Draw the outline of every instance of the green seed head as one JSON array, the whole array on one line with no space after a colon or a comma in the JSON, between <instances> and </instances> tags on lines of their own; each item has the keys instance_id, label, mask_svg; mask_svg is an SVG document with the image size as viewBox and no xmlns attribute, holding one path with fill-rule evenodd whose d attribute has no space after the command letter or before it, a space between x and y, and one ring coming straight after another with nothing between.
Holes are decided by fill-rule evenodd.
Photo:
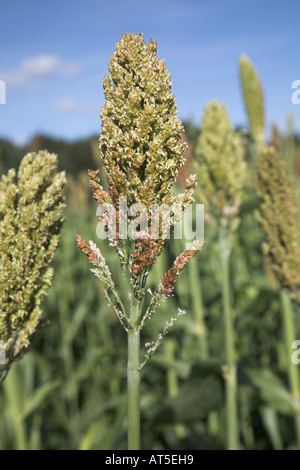
<instances>
[{"instance_id":1,"label":"green seed head","mask_svg":"<svg viewBox=\"0 0 300 470\"><path fill-rule=\"evenodd\" d=\"M230 122L225 106L220 104L216 101L213 101L206 106L201 126L201 130L196 149L196 165L199 183L198 190L199 200L204 203L211 217L216 217L223 216L232 220L237 213L241 198L246 168L241 143Z\"/></svg>"},{"instance_id":2,"label":"green seed head","mask_svg":"<svg viewBox=\"0 0 300 470\"><path fill-rule=\"evenodd\" d=\"M44 151L38 154L32 153L26 155L22 161L17 176L15 170L10 170L6 176L2 176L0 183L0 340L5 343L6 363L6 368L27 350L44 322L42 316L41 303L51 283L52 269L49 267L58 244L59 234L63 220L62 213L65 206L62 192L66 181L64 173L57 173L57 156Z\"/></svg>"},{"instance_id":3,"label":"green seed head","mask_svg":"<svg viewBox=\"0 0 300 470\"><path fill-rule=\"evenodd\" d=\"M262 144L264 141L264 103L263 92L258 75L254 67L246 55L242 55L239 62L240 68L240 76L245 107L247 112L251 136L257 143Z\"/></svg>"},{"instance_id":4,"label":"green seed head","mask_svg":"<svg viewBox=\"0 0 300 470\"><path fill-rule=\"evenodd\" d=\"M294 179L287 164L274 148L270 147L263 151L259 159L257 169L258 193L260 200L260 221L265 234L266 240L263 246L263 251L271 270L282 287L288 290L293 297L300 301L300 215L297 194Z\"/></svg>"},{"instance_id":5,"label":"green seed head","mask_svg":"<svg viewBox=\"0 0 300 470\"><path fill-rule=\"evenodd\" d=\"M101 113L102 126L100 140L100 155L103 160L107 175L111 200L117 205L118 196L127 196L129 205L133 203L143 203L148 207L154 203L164 203L171 204L175 201L175 197L171 189L177 177L179 167L183 166L187 147L181 139L183 128L182 124L177 115L177 109L174 95L171 90L171 81L170 74L163 60L157 57L157 47L156 42L151 40L146 44L141 33L137 34L127 34L123 35L116 47L115 53L111 57L108 68L109 74L105 76L103 84L105 97L105 103Z\"/></svg>"}]
</instances>

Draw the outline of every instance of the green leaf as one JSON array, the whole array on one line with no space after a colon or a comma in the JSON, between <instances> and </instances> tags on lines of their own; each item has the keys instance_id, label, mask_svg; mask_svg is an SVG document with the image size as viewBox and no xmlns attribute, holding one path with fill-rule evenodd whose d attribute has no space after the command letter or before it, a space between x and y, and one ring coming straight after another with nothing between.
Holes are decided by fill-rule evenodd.
<instances>
[{"instance_id":1,"label":"green leaf","mask_svg":"<svg viewBox=\"0 0 300 470\"><path fill-rule=\"evenodd\" d=\"M60 380L53 380L55 381L48 382L42 385L37 389L26 399L24 408L22 412L19 416L20 421L23 421L39 407L44 401L47 395L62 384Z\"/></svg>"},{"instance_id":2,"label":"green leaf","mask_svg":"<svg viewBox=\"0 0 300 470\"><path fill-rule=\"evenodd\" d=\"M268 406L260 408L260 413L271 442L274 450L282 450L283 448L278 420L278 417L276 411Z\"/></svg>"},{"instance_id":3,"label":"green leaf","mask_svg":"<svg viewBox=\"0 0 300 470\"><path fill-rule=\"evenodd\" d=\"M267 369L257 369L255 370L248 370L247 373L254 385L258 387L261 393L261 397L272 407L276 410L284 414L289 415L294 415L294 399L279 377L277 376L271 371Z\"/></svg>"},{"instance_id":4,"label":"green leaf","mask_svg":"<svg viewBox=\"0 0 300 470\"><path fill-rule=\"evenodd\" d=\"M199 377L192 381L190 380L185 383L180 389L179 394L175 397L168 400L164 406L160 408L154 417L154 423L173 423L177 422L186 423L200 420L206 417L210 411L218 408L223 402L223 388L222 379L216 375L211 374L203 378Z\"/></svg>"}]
</instances>

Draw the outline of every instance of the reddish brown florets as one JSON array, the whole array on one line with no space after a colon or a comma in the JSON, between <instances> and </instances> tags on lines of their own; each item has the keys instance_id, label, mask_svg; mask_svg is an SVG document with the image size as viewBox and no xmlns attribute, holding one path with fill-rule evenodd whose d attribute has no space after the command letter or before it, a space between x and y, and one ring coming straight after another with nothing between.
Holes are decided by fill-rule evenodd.
<instances>
[{"instance_id":1,"label":"reddish brown florets","mask_svg":"<svg viewBox=\"0 0 300 470\"><path fill-rule=\"evenodd\" d=\"M133 260L131 266L131 270L132 274L137 275L144 271L144 269L148 268L155 264L162 249L162 241L149 238L145 239L142 239L137 242L137 251L133 252L132 255Z\"/></svg>"},{"instance_id":2,"label":"reddish brown florets","mask_svg":"<svg viewBox=\"0 0 300 470\"><path fill-rule=\"evenodd\" d=\"M76 243L77 245L83 253L84 254L88 256L90 254L91 250L86 242L77 234L75 237Z\"/></svg>"},{"instance_id":3,"label":"reddish brown florets","mask_svg":"<svg viewBox=\"0 0 300 470\"><path fill-rule=\"evenodd\" d=\"M167 272L163 277L161 281L160 288L167 296L171 296L173 292L178 275L180 274L190 259L192 259L204 245L204 243L195 242L194 246L191 250L186 250L180 255L176 259L173 266Z\"/></svg>"}]
</instances>

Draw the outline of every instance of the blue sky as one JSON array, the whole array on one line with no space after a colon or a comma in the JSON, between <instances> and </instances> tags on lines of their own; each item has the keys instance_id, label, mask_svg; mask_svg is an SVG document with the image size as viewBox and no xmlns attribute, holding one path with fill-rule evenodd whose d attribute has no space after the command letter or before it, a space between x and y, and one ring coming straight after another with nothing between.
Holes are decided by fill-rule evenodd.
<instances>
[{"instance_id":1,"label":"blue sky","mask_svg":"<svg viewBox=\"0 0 300 470\"><path fill-rule=\"evenodd\" d=\"M158 42L158 56L165 59L171 74L180 119L192 118L196 125L200 125L204 105L214 98L226 103L233 125L246 125L246 118L241 97L238 69L238 58L243 53L247 54L258 70L265 94L266 132L275 121L284 133L288 112L294 112L296 129L300 133L300 105L291 104L292 82L300 79L299 56L300 3L293 0L222 0L150 0L120 0L108 1L84 0L54 0L50 2L34 0L2 0L0 6L0 79L6 82L6 105L0 105L0 136L10 138L18 143L24 143L38 132L69 139L82 138L100 131L99 113L103 102L102 82L110 56L123 33L141 31L147 41L151 38Z\"/></svg>"}]
</instances>

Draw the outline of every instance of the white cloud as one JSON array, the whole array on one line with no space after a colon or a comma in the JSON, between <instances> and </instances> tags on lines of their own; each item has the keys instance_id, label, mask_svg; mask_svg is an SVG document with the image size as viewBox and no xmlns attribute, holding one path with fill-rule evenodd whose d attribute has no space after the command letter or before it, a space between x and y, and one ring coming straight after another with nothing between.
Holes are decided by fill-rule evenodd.
<instances>
[{"instance_id":1,"label":"white cloud","mask_svg":"<svg viewBox=\"0 0 300 470\"><path fill-rule=\"evenodd\" d=\"M66 112L75 109L77 104L75 99L70 97L68 97L58 101L55 105L55 109L60 112Z\"/></svg>"},{"instance_id":2,"label":"white cloud","mask_svg":"<svg viewBox=\"0 0 300 470\"><path fill-rule=\"evenodd\" d=\"M1 77L8 86L17 88L26 86L35 83L52 74L59 74L65 76L73 75L79 70L76 64L64 62L56 55L52 54L43 54L37 56L25 58L16 69L1 73Z\"/></svg>"},{"instance_id":3,"label":"white cloud","mask_svg":"<svg viewBox=\"0 0 300 470\"><path fill-rule=\"evenodd\" d=\"M71 63L63 63L65 64L61 64L59 72L61 75L66 76L66 77L76 75L79 69L79 68L77 64Z\"/></svg>"}]
</instances>

